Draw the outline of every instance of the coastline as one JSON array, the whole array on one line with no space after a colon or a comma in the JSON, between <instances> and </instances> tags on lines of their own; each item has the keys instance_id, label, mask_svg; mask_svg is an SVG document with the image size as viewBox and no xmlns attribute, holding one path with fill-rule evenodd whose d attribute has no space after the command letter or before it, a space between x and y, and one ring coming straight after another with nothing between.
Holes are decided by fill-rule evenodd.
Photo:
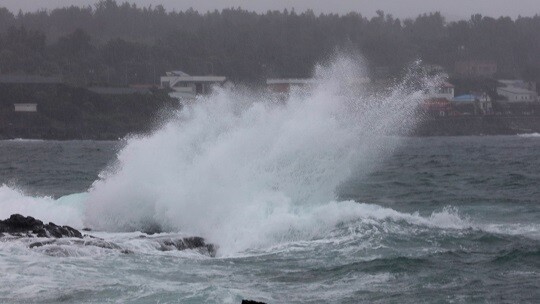
<instances>
[{"instance_id":1,"label":"coastline","mask_svg":"<svg viewBox=\"0 0 540 304\"><path fill-rule=\"evenodd\" d=\"M0 85L0 140L11 139L76 140L117 140L129 134L145 134L149 132L162 122L163 118L179 108L180 104L169 96L165 91L158 90L150 91L145 94L126 94L116 95L98 94L85 88L74 87L65 85ZM33 104L35 108L30 111L17 111L13 105L23 101L27 104Z\"/></svg>"},{"instance_id":2,"label":"coastline","mask_svg":"<svg viewBox=\"0 0 540 304\"><path fill-rule=\"evenodd\" d=\"M460 116L440 117L427 119L418 125L416 129L412 132L411 136L462 136L485 135L514 135L534 133L540 133L540 116L503 116L491 115L489 116Z\"/></svg>"},{"instance_id":3,"label":"coastline","mask_svg":"<svg viewBox=\"0 0 540 304\"><path fill-rule=\"evenodd\" d=\"M512 135L540 133L540 116L460 116L427 118L420 122L415 129L408 133L402 135L417 137L442 136L469 136ZM152 130L153 123L145 123L125 125L114 124L108 125L91 125L85 124L86 127L65 125L60 127L52 125L42 126L26 127L19 125L3 126L0 130L0 140L26 139L31 140L98 140L102 141L117 140L133 135L143 135Z\"/></svg>"}]
</instances>

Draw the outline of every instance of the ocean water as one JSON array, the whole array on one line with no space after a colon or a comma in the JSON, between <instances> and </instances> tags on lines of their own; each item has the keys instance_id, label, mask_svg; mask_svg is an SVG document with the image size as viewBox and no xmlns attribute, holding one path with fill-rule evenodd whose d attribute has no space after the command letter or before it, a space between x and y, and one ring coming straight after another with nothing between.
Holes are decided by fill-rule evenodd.
<instances>
[{"instance_id":1,"label":"ocean water","mask_svg":"<svg viewBox=\"0 0 540 304\"><path fill-rule=\"evenodd\" d=\"M1 140L0 146L0 219L16 212L76 228L91 227L89 234L100 239L85 238L87 245L67 238L41 247L29 248L31 238L0 239L0 303L240 303L243 298L273 303L537 303L540 298L540 178L539 139L538 135L516 136L411 138L392 135L415 127L415 109L424 91L409 89L407 83L398 84L387 94L374 97L353 82L363 70L345 57L317 69L315 74L321 83L309 90L295 92L285 101L267 95L224 89L176 113L151 135L127 138L119 142ZM159 251L160 240L199 235L218 247L215 258L199 250ZM153 228L164 232L150 235L140 232Z\"/></svg>"}]
</instances>

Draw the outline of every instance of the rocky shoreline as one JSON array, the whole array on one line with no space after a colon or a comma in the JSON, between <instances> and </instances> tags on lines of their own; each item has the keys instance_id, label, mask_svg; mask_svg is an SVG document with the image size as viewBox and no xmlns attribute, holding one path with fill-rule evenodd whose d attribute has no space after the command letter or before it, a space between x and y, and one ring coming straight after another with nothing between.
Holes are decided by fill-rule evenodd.
<instances>
[{"instance_id":1,"label":"rocky shoreline","mask_svg":"<svg viewBox=\"0 0 540 304\"><path fill-rule=\"evenodd\" d=\"M121 253L130 254L133 252L114 243L89 234L83 234L78 230L69 226L60 226L51 222L45 223L30 216L25 216L18 214L13 214L8 219L0 220L0 240L11 240L23 238L35 238L36 242L30 242L28 248L35 248L50 245L62 245L93 246L120 251ZM191 237L175 238L167 236L156 236L151 238L155 243L156 250L163 251L174 251L195 250L202 254L212 257L215 257L217 250L217 246L207 243L204 238L195 236ZM138 238L149 238L151 234L141 234Z\"/></svg>"},{"instance_id":2,"label":"rocky shoreline","mask_svg":"<svg viewBox=\"0 0 540 304\"><path fill-rule=\"evenodd\" d=\"M4 220L0 220L0 242L8 242L22 239L27 245L29 249L32 249L49 246L52 252L55 247L74 246L93 246L118 251L123 254L135 254L132 251L117 244L89 234L84 234L80 231L69 226L60 226L51 222L47 223L29 216L25 216L18 214L14 214ZM155 241L155 249L161 251L172 251L195 250L200 253L211 257L215 257L217 249L215 245L206 243L203 237L194 237L172 238L168 236L160 236L155 233L145 234L139 235L139 238ZM244 299L241 304L264 304L266 303L253 300ZM93 230L85 228L83 231L88 232ZM62 254L54 256L67 256ZM36 239L31 241L27 239Z\"/></svg>"},{"instance_id":3,"label":"rocky shoreline","mask_svg":"<svg viewBox=\"0 0 540 304\"><path fill-rule=\"evenodd\" d=\"M493 116L455 116L427 118L418 123L416 127L402 135L419 137L432 136L463 136L486 135L513 135L531 133L540 133L540 116ZM53 130L49 127L24 127L15 125L9 126L0 126L0 140L17 139L62 140L117 140L125 137L131 134L146 134L152 129L150 125L145 123L135 126L110 126L102 125L87 129L65 127Z\"/></svg>"},{"instance_id":4,"label":"rocky shoreline","mask_svg":"<svg viewBox=\"0 0 540 304\"><path fill-rule=\"evenodd\" d=\"M408 135L417 136L460 136L483 135L514 135L532 133L540 133L540 116L502 116L492 115L490 116L454 116L430 118L426 119L419 123L415 129Z\"/></svg>"},{"instance_id":5,"label":"rocky shoreline","mask_svg":"<svg viewBox=\"0 0 540 304\"><path fill-rule=\"evenodd\" d=\"M59 226L51 222L47 224L45 224L41 221L29 216L25 217L19 214L12 214L9 219L0 220L0 237L4 237L6 233L13 237L27 237L50 238L61 238L66 237L79 238L83 238L81 232L69 226Z\"/></svg>"}]
</instances>

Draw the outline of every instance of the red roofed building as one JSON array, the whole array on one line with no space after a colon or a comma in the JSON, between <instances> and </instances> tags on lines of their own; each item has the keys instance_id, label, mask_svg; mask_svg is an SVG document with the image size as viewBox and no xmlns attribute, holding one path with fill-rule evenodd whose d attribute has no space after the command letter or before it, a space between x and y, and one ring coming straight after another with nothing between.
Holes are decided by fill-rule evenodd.
<instances>
[{"instance_id":1,"label":"red roofed building","mask_svg":"<svg viewBox=\"0 0 540 304\"><path fill-rule=\"evenodd\" d=\"M451 114L452 112L452 107L451 103L448 99L444 98L431 98L424 101L421 106L423 111L431 115L438 116L447 116Z\"/></svg>"},{"instance_id":2,"label":"red roofed building","mask_svg":"<svg viewBox=\"0 0 540 304\"><path fill-rule=\"evenodd\" d=\"M452 108L451 101L454 97L454 85L450 83L446 82L442 82L438 87L434 87L428 92L426 100L423 102L422 107L423 111L429 114L437 116L446 116L452 114Z\"/></svg>"}]
</instances>

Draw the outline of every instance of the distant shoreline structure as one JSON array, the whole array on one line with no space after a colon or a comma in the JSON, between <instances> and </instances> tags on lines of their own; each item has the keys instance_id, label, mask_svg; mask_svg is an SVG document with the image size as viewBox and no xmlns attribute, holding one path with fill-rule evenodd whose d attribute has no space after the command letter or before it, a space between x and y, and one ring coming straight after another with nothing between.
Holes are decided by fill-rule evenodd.
<instances>
[{"instance_id":1,"label":"distant shoreline structure","mask_svg":"<svg viewBox=\"0 0 540 304\"><path fill-rule=\"evenodd\" d=\"M23 78L4 77L4 83L0 82L0 139L75 140L117 140L132 134L146 134L156 128L156 119L164 110L182 107L182 103L169 95L179 90L189 95L187 100L195 101L194 96L208 94L212 88L208 85L215 83L218 87L225 81L225 77L176 75L169 74L161 79L161 86L113 87L76 87L46 78L31 77L25 82ZM406 130L396 135L417 136L503 135L511 135L540 133L540 114L538 101L529 102L522 105L518 102L506 102L508 108L501 108L494 112L490 105L489 111L482 111L481 103L474 98L470 101L454 98L454 86L448 83L427 94L428 99L419 105L418 122L415 128ZM267 80L266 91L270 94L275 94L276 98L286 100L286 96L297 89L312 86L318 82L314 79L272 79ZM375 86L368 78L358 78L356 85ZM438 97L436 103L430 100ZM512 84L521 82L511 81Z\"/></svg>"},{"instance_id":2,"label":"distant shoreline structure","mask_svg":"<svg viewBox=\"0 0 540 304\"><path fill-rule=\"evenodd\" d=\"M453 117L444 117L428 118L418 123L417 127L405 134L393 134L393 135L417 137L442 136L484 136L507 135L518 135L524 137L535 137L540 136L540 116L455 116ZM139 130L126 130L125 128L115 129L109 129L107 133L84 131L71 128L59 129L55 130L49 126L44 127L34 127L30 128L6 127L0 130L0 140L11 140L23 142L46 140L120 140L129 135L145 134Z\"/></svg>"}]
</instances>

